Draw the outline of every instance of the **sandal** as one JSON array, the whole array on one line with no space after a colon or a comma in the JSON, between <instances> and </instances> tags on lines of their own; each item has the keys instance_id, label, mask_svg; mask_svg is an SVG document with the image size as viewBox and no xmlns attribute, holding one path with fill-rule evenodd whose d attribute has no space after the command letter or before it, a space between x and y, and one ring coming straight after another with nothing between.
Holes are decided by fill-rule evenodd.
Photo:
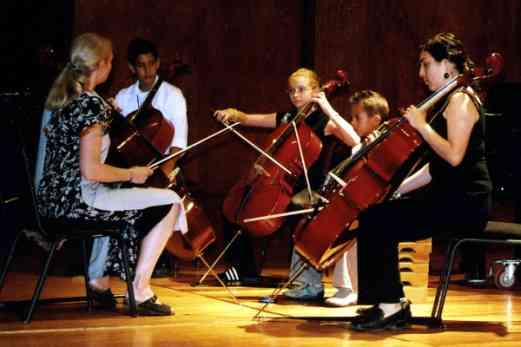
<instances>
[{"instance_id":1,"label":"sandal","mask_svg":"<svg viewBox=\"0 0 521 347\"><path fill-rule=\"evenodd\" d=\"M123 303L124 305L128 306L129 302L127 294L123 299ZM158 296L154 295L152 297L147 300L151 300L156 301ZM137 306L137 301L136 304Z\"/></svg>"}]
</instances>

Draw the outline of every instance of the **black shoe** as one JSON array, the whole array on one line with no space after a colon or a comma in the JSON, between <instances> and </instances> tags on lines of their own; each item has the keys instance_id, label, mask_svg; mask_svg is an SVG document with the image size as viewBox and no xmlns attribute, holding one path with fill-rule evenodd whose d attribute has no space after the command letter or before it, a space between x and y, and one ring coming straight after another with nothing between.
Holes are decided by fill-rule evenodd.
<instances>
[{"instance_id":1,"label":"black shoe","mask_svg":"<svg viewBox=\"0 0 521 347\"><path fill-rule=\"evenodd\" d=\"M365 308L359 308L355 311L358 315L353 320L353 322L357 320L357 319L361 319L368 316L374 315L377 310L380 310L378 304Z\"/></svg>"},{"instance_id":2,"label":"black shoe","mask_svg":"<svg viewBox=\"0 0 521 347\"><path fill-rule=\"evenodd\" d=\"M360 316L367 316L371 315L375 313L375 311L379 310L379 308L378 304L377 304L370 307L364 308L358 308L356 311L356 313ZM405 298L404 298L400 301L402 305L402 306L406 304L410 306L411 305L411 301L409 299ZM357 318L359 317L354 317Z\"/></svg>"},{"instance_id":3,"label":"black shoe","mask_svg":"<svg viewBox=\"0 0 521 347\"><path fill-rule=\"evenodd\" d=\"M368 331L391 330L400 330L408 327L411 319L410 302L403 302L401 305L401 309L395 313L389 316L384 318L384 312L376 305L365 311L366 315L361 315L354 318L351 324L351 329L358 331Z\"/></svg>"},{"instance_id":4,"label":"black shoe","mask_svg":"<svg viewBox=\"0 0 521 347\"><path fill-rule=\"evenodd\" d=\"M245 286L257 286L262 284L264 280L262 276L252 275L248 276L241 276L240 278L240 282Z\"/></svg>"},{"instance_id":5,"label":"black shoe","mask_svg":"<svg viewBox=\"0 0 521 347\"><path fill-rule=\"evenodd\" d=\"M123 299L123 304L127 306L129 305L129 301L127 296L126 295ZM148 300L153 299L151 300L156 301L157 299L157 297L158 296L154 295Z\"/></svg>"},{"instance_id":6,"label":"black shoe","mask_svg":"<svg viewBox=\"0 0 521 347\"><path fill-rule=\"evenodd\" d=\"M224 283L229 286L240 286L242 283L242 279L239 273L235 267L231 266L226 270L225 271L218 274L218 276L221 280Z\"/></svg>"},{"instance_id":7,"label":"black shoe","mask_svg":"<svg viewBox=\"0 0 521 347\"><path fill-rule=\"evenodd\" d=\"M147 316L167 316L174 315L174 312L169 305L157 303L157 298L155 295L145 301L136 305L138 315Z\"/></svg>"},{"instance_id":8,"label":"black shoe","mask_svg":"<svg viewBox=\"0 0 521 347\"><path fill-rule=\"evenodd\" d=\"M115 308L117 303L115 298L110 288L104 291L100 291L91 287L90 290L90 295L92 299L93 299L96 306L96 307L104 309L113 309Z\"/></svg>"}]
</instances>

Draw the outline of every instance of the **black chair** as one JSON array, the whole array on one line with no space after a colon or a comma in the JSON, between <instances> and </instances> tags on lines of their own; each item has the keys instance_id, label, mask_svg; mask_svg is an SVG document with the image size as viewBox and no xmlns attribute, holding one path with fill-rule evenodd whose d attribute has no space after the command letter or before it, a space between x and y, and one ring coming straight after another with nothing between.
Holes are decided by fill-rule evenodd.
<instances>
[{"instance_id":1,"label":"black chair","mask_svg":"<svg viewBox=\"0 0 521 347\"><path fill-rule=\"evenodd\" d=\"M87 301L89 313L92 310L93 302L91 290L88 284L89 280L88 275L89 253L87 249L90 240L99 237L108 236L112 237L118 241L122 251L123 265L127 285L129 308L129 313L133 316L137 315L135 299L132 285L131 274L128 262L128 249L126 241L122 238L121 225L116 223L105 223L58 219L41 221L41 231L43 231L50 241L50 248L42 269L30 303L22 318L26 324L31 322L33 314L38 303L49 303L83 301ZM54 299L40 300L40 296L48 274L49 267L58 246L68 240L80 240L82 245L84 275L86 292L86 297L58 298ZM19 232L11 247L0 276L0 291L2 290L11 264L14 257L17 244L23 232Z\"/></svg>"},{"instance_id":2,"label":"black chair","mask_svg":"<svg viewBox=\"0 0 521 347\"><path fill-rule=\"evenodd\" d=\"M118 223L104 223L89 221L60 219L50 220L43 220L36 209L37 203L36 191L34 186L31 166L21 131L15 123L15 127L19 142L19 151L24 163L25 176L34 214L35 228L50 241L50 248L28 307L23 315L23 319L26 324L30 323L37 304L87 301L89 313L92 309L93 303L91 290L88 284L89 280L88 275L89 254L87 247L90 241L98 237L109 236L117 240L122 251L123 269L126 280L128 297L129 313L133 316L137 316L137 310L128 261L129 255L127 243L122 236L122 225ZM68 240L81 240L83 255L83 265L86 293L85 297L57 298L44 300L39 299L46 280L51 261L60 244L64 244ZM23 230L19 230L10 248L0 275L0 293L3 288L10 267L14 257L17 245L23 234ZM3 303L4 307L10 304L17 306L21 304L25 306L27 301Z\"/></svg>"},{"instance_id":3,"label":"black chair","mask_svg":"<svg viewBox=\"0 0 521 347\"><path fill-rule=\"evenodd\" d=\"M449 282L457 249L463 244L467 243L482 244L503 244L515 246L521 245L521 224L493 221L489 221L484 231L482 232L467 236L463 238L455 238L451 239L447 248L444 264L444 268L440 275L440 282L437 288L436 294L431 315L427 320L428 325L435 328L443 327L442 316L444 305L448 290Z\"/></svg>"}]
</instances>

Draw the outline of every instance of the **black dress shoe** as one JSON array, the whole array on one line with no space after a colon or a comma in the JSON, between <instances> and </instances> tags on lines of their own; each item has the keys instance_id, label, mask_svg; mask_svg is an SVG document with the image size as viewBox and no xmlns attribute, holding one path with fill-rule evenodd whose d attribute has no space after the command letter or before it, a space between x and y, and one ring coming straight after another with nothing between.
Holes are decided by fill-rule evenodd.
<instances>
[{"instance_id":1,"label":"black dress shoe","mask_svg":"<svg viewBox=\"0 0 521 347\"><path fill-rule=\"evenodd\" d=\"M356 313L360 316L368 316L374 314L375 311L380 309L379 308L378 304L373 305L373 306L365 308L358 308L356 311ZM402 306L402 308L404 304L411 305L411 301L409 299L405 298L404 298L400 301ZM354 317L357 318L359 317Z\"/></svg>"},{"instance_id":2,"label":"black dress shoe","mask_svg":"<svg viewBox=\"0 0 521 347\"><path fill-rule=\"evenodd\" d=\"M375 310L379 310L378 304L365 308L358 308L356 311L356 313L360 316L367 316L373 314L373 313Z\"/></svg>"},{"instance_id":3,"label":"black dress shoe","mask_svg":"<svg viewBox=\"0 0 521 347\"><path fill-rule=\"evenodd\" d=\"M389 316L384 318L384 312L376 305L369 309L366 308L365 315L360 315L354 318L351 324L351 329L358 331L369 331L392 330L399 330L408 327L411 319L411 314L409 302L405 302L401 304L401 309L395 313Z\"/></svg>"},{"instance_id":4,"label":"black dress shoe","mask_svg":"<svg viewBox=\"0 0 521 347\"><path fill-rule=\"evenodd\" d=\"M163 304L157 302L157 298L155 295L150 298L136 305L138 315L149 316L165 316L174 315L174 312L169 305Z\"/></svg>"},{"instance_id":5,"label":"black dress shoe","mask_svg":"<svg viewBox=\"0 0 521 347\"><path fill-rule=\"evenodd\" d=\"M91 297L94 301L96 307L104 309L113 309L115 308L117 303L115 298L110 288L104 291L102 291L98 290L91 287L90 290L90 295Z\"/></svg>"}]
</instances>

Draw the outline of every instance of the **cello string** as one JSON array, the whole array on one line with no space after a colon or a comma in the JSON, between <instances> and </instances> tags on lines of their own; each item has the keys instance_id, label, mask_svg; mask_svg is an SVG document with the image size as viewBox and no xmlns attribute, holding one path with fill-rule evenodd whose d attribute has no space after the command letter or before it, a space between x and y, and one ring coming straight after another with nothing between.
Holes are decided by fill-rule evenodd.
<instances>
[{"instance_id":1,"label":"cello string","mask_svg":"<svg viewBox=\"0 0 521 347\"><path fill-rule=\"evenodd\" d=\"M136 103L138 108L137 109L128 121L133 122L141 112L144 105L148 104L149 105L151 104L152 100L147 100L149 97L150 93L154 93L155 94L159 88L161 83L162 83L162 79L158 77L157 78L152 87L148 92L145 97L143 103L140 102L139 97L140 96L136 95ZM155 97L155 95L152 96Z\"/></svg>"},{"instance_id":2,"label":"cello string","mask_svg":"<svg viewBox=\"0 0 521 347\"><path fill-rule=\"evenodd\" d=\"M311 187L307 168L299 135L295 121L293 120L291 123L293 127L295 134L299 151L301 163L305 178L307 188L310 200L311 201L313 201L313 195Z\"/></svg>"},{"instance_id":3,"label":"cello string","mask_svg":"<svg viewBox=\"0 0 521 347\"><path fill-rule=\"evenodd\" d=\"M131 122L132 122L136 119L137 115L141 112L141 106L142 104L140 102L139 97L140 96L136 95L137 110L131 117L129 120Z\"/></svg>"},{"instance_id":4,"label":"cello string","mask_svg":"<svg viewBox=\"0 0 521 347\"><path fill-rule=\"evenodd\" d=\"M343 188L345 188L347 186L347 182L346 182L339 177L331 171L327 174L332 178Z\"/></svg>"}]
</instances>

